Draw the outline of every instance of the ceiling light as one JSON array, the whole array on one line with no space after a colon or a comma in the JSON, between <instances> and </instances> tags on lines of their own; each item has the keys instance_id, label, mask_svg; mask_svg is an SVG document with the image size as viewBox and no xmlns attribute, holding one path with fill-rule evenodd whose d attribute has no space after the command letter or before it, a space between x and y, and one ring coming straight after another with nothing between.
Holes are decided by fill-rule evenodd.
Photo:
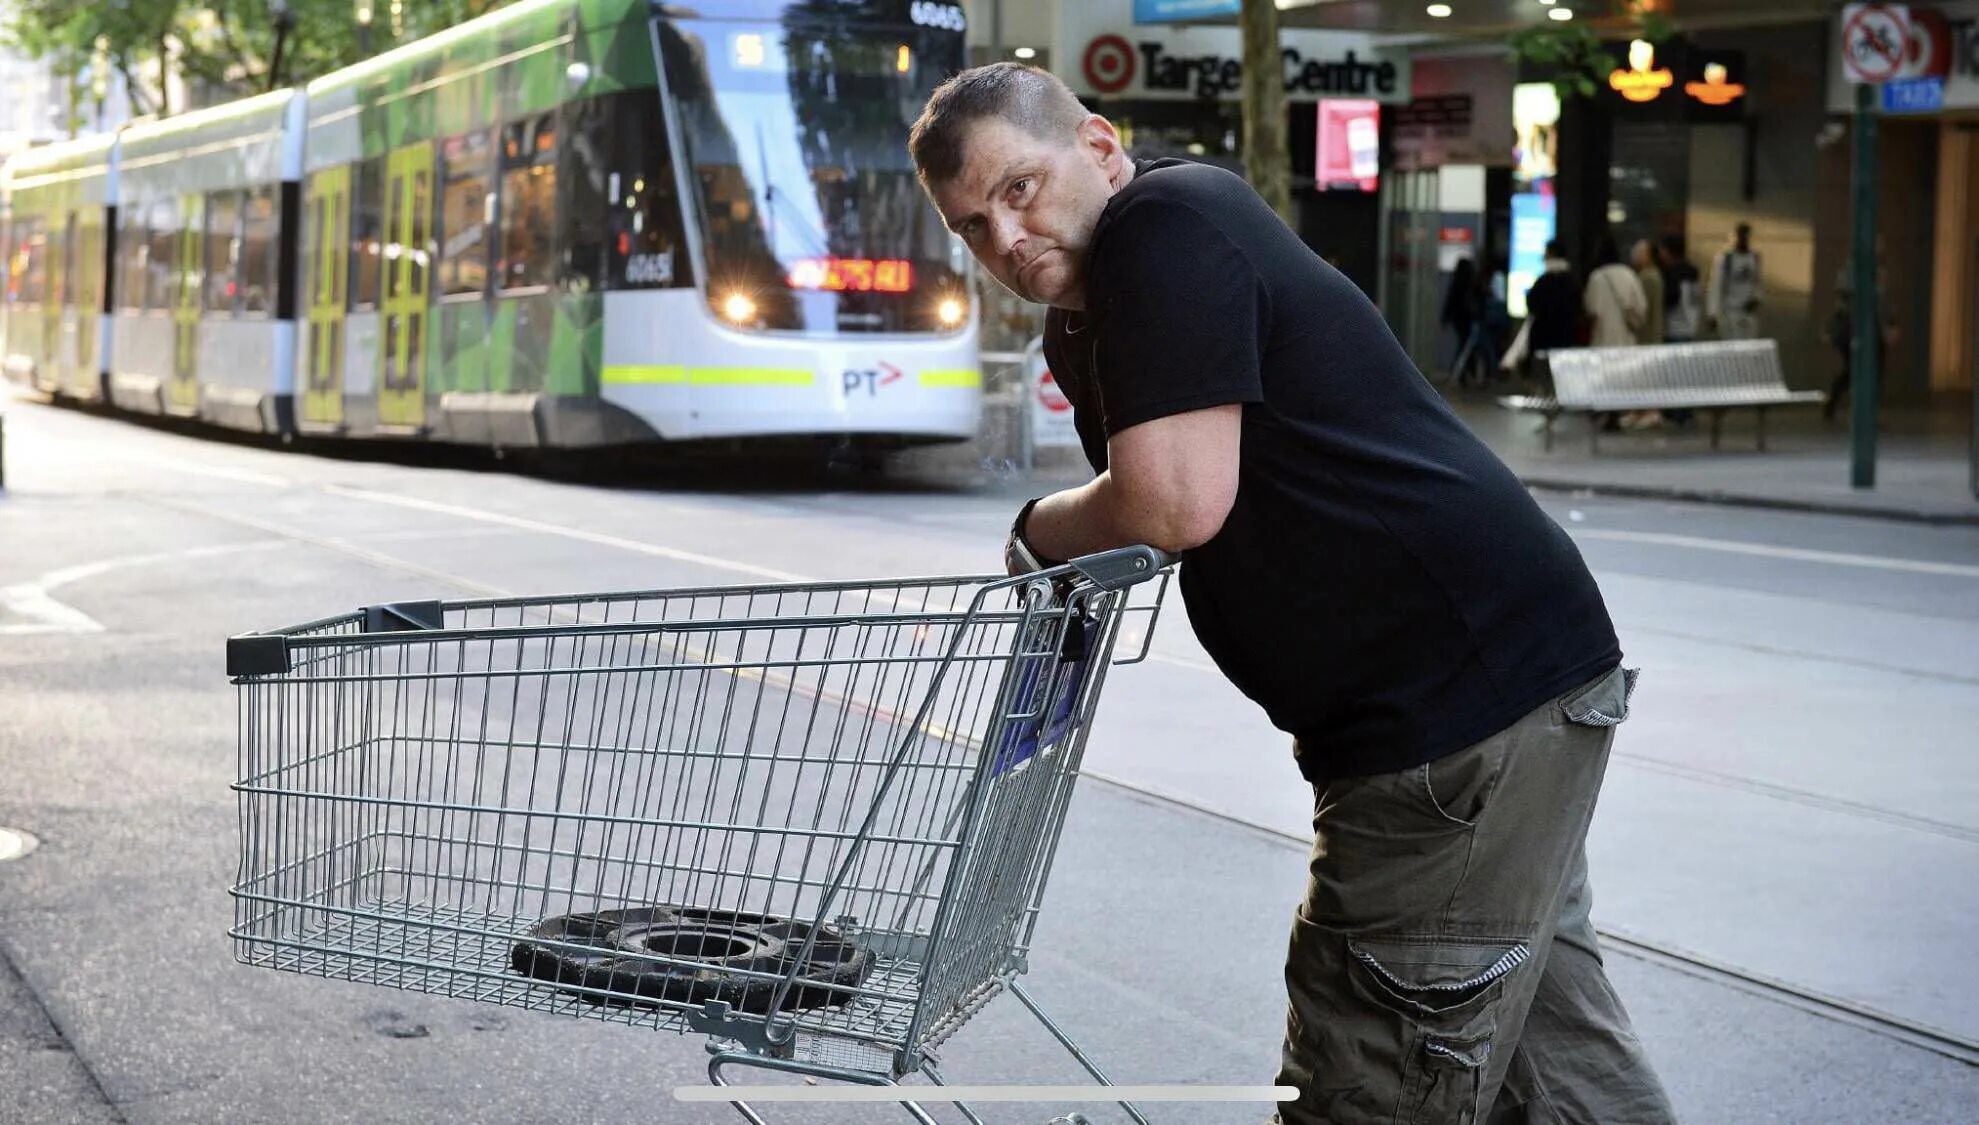
<instances>
[{"instance_id":1,"label":"ceiling light","mask_svg":"<svg viewBox=\"0 0 1979 1125\"><path fill-rule=\"evenodd\" d=\"M1441 19L1450 17L1453 13L1451 6L1443 3L1432 3L1426 7L1426 13L1432 18Z\"/></svg>"},{"instance_id":2,"label":"ceiling light","mask_svg":"<svg viewBox=\"0 0 1979 1125\"><path fill-rule=\"evenodd\" d=\"M1035 58L1037 54L1036 49L1031 47L1017 47L1013 53L1016 58L1022 60L1027 60Z\"/></svg>"},{"instance_id":3,"label":"ceiling light","mask_svg":"<svg viewBox=\"0 0 1979 1125\"><path fill-rule=\"evenodd\" d=\"M1543 6L1551 6L1558 2L1556 0L1537 0Z\"/></svg>"},{"instance_id":4,"label":"ceiling light","mask_svg":"<svg viewBox=\"0 0 1979 1125\"><path fill-rule=\"evenodd\" d=\"M1549 18L1555 21L1567 21L1572 19L1574 14L1570 8L1560 7L1554 7L1549 10L1548 14Z\"/></svg>"}]
</instances>

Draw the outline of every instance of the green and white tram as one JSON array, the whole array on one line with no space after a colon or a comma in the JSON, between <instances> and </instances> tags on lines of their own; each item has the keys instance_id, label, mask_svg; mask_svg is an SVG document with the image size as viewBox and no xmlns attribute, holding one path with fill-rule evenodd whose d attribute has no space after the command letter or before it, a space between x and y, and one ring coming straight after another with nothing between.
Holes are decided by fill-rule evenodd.
<instances>
[{"instance_id":1,"label":"green and white tram","mask_svg":"<svg viewBox=\"0 0 1979 1125\"><path fill-rule=\"evenodd\" d=\"M102 398L101 368L107 352L107 323L103 318L106 260L109 251L105 225L116 212L115 138L99 137L29 149L9 161L4 177L7 202L4 311L0 364L10 377L41 390L91 402Z\"/></svg>"},{"instance_id":2,"label":"green and white tram","mask_svg":"<svg viewBox=\"0 0 1979 1125\"><path fill-rule=\"evenodd\" d=\"M288 428L295 368L294 260L284 235L284 215L292 212L301 162L301 98L295 91L281 91L122 130L117 158L118 210L108 382L111 401L122 410L198 418L218 425L261 432L283 432Z\"/></svg>"},{"instance_id":3,"label":"green and white tram","mask_svg":"<svg viewBox=\"0 0 1979 1125\"><path fill-rule=\"evenodd\" d=\"M98 157L108 197L52 196L36 177L57 150L37 150L7 168L16 228L30 236L100 204L96 222L116 221L110 343L101 366L117 405L273 432L549 447L708 439L850 439L872 450L973 435L980 419L980 379L965 254L919 191L906 150L906 130L935 84L965 64L961 7L917 0L732 0L689 6L642 0L526 0L307 85L128 129ZM10 368L47 386L40 337L11 328L31 302L9 302L5 350Z\"/></svg>"}]
</instances>

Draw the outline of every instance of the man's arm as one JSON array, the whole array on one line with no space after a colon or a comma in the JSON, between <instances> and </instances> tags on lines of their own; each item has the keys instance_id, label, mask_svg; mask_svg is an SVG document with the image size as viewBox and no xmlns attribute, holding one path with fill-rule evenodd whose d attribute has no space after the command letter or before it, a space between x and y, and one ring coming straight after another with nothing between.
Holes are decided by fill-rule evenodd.
<instances>
[{"instance_id":1,"label":"man's arm","mask_svg":"<svg viewBox=\"0 0 1979 1125\"><path fill-rule=\"evenodd\" d=\"M1233 403L1154 419L1119 432L1108 439L1108 469L1086 485L1049 496L1032 509L1023 531L1033 550L1046 557L1063 560L1117 547L1144 544L1175 554L1207 543L1221 528L1237 497L1242 405Z\"/></svg>"}]
</instances>

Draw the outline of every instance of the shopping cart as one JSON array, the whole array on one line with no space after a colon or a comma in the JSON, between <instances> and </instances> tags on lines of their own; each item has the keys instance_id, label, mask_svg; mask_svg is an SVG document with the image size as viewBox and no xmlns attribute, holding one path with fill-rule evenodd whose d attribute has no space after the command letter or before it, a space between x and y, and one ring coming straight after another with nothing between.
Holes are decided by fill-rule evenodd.
<instances>
[{"instance_id":1,"label":"shopping cart","mask_svg":"<svg viewBox=\"0 0 1979 1125\"><path fill-rule=\"evenodd\" d=\"M1165 557L1130 547L1029 576L760 586L396 604L228 641L228 672L238 686L240 858L232 936L237 959L249 965L709 1036L711 1082L727 1086L723 1067L739 1065L886 1086L916 1071L940 1085L936 1049L1001 990L1010 989L1101 1084L1109 1080L1015 981L1022 972L1098 697L1110 664L1143 660L1168 581Z\"/></svg>"}]
</instances>

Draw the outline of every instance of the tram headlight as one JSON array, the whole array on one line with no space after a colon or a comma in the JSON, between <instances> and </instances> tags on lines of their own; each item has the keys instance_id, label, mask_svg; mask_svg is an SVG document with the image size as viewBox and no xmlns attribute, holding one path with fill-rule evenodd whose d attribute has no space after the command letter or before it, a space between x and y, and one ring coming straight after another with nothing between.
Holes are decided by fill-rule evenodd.
<instances>
[{"instance_id":1,"label":"tram headlight","mask_svg":"<svg viewBox=\"0 0 1979 1125\"><path fill-rule=\"evenodd\" d=\"M722 302L720 309L723 316L732 323L739 325L748 324L755 319L757 310L756 303L748 296L739 292L732 292Z\"/></svg>"},{"instance_id":2,"label":"tram headlight","mask_svg":"<svg viewBox=\"0 0 1979 1125\"><path fill-rule=\"evenodd\" d=\"M961 324L967 312L966 303L959 299L951 297L943 299L937 307L937 315L940 322L944 327L952 328Z\"/></svg>"}]
</instances>

